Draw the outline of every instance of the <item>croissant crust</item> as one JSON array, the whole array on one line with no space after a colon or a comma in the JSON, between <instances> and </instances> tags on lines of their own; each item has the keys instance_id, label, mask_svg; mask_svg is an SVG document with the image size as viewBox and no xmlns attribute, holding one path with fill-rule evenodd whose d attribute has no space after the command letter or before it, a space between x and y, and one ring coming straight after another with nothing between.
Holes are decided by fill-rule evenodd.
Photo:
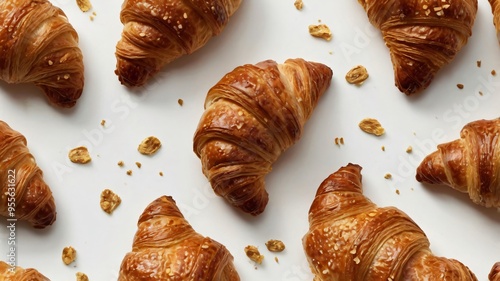
<instances>
[{"instance_id":1,"label":"croissant crust","mask_svg":"<svg viewBox=\"0 0 500 281\"><path fill-rule=\"evenodd\" d=\"M225 281L240 281L239 276L233 264L233 257L223 245L194 231L181 213L172 197L162 196L146 207L138 222L138 229L135 236L131 252L127 253L122 262L118 280L123 281L185 280L208 281L216 280Z\"/></svg>"},{"instance_id":2,"label":"croissant crust","mask_svg":"<svg viewBox=\"0 0 500 281\"><path fill-rule=\"evenodd\" d=\"M395 83L399 90L408 95L420 92L429 86L435 75L441 68L450 63L467 42L472 33L472 28L478 9L477 0L438 1L396 0L358 0L365 10L370 22L381 31L385 42L390 51L394 71Z\"/></svg>"},{"instance_id":3,"label":"croissant crust","mask_svg":"<svg viewBox=\"0 0 500 281\"><path fill-rule=\"evenodd\" d=\"M84 83L84 74L83 57L78 44L78 34L68 21L67 17L62 10L54 6L47 0L1 0L0 5L0 79L10 83L33 83L42 89L49 101L56 106L65 107L73 107L82 94Z\"/></svg>"},{"instance_id":4,"label":"croissant crust","mask_svg":"<svg viewBox=\"0 0 500 281\"><path fill-rule=\"evenodd\" d=\"M37 165L33 156L27 147L27 142L24 136L18 132L13 130L4 122L0 120L0 181L2 184L0 190L1 194L0 199L0 215L9 218L27 221L36 228L44 228L52 224L56 218L56 208L53 196L49 186L43 181L43 174L41 170Z\"/></svg>"},{"instance_id":5,"label":"croissant crust","mask_svg":"<svg viewBox=\"0 0 500 281\"><path fill-rule=\"evenodd\" d=\"M419 226L405 213L394 207L378 207L362 194L361 173L361 167L354 164L349 164L331 175L320 184L309 212L309 230L303 238L303 244L309 264L315 276L315 281L335 280L340 281L365 280L459 280L464 281L477 279L469 269L457 260L434 256L429 249L429 242L426 236Z\"/></svg>"},{"instance_id":6,"label":"croissant crust","mask_svg":"<svg viewBox=\"0 0 500 281\"><path fill-rule=\"evenodd\" d=\"M265 189L264 177L272 170L272 165L282 153L300 139L305 123L311 115L319 99L329 86L332 76L332 70L324 64L297 59L290 59L281 65L270 59L254 65L249 64L238 67L226 75L214 86L208 92L205 103L205 111L201 118L195 133L193 148L195 153L201 160L203 173L207 176L216 194L223 197L232 205L249 214L257 215L263 212L268 202L268 195Z\"/></svg>"},{"instance_id":7,"label":"croissant crust","mask_svg":"<svg viewBox=\"0 0 500 281\"><path fill-rule=\"evenodd\" d=\"M233 14L241 4L241 0L173 0L169 1L161 0L124 0L120 16L121 21L124 25L121 40L117 43L116 50L117 66L115 72L118 76L121 83L129 87L135 87L143 85L163 67L172 61L182 56L190 54L202 47L214 36L220 34Z\"/></svg>"},{"instance_id":8,"label":"croissant crust","mask_svg":"<svg viewBox=\"0 0 500 281\"><path fill-rule=\"evenodd\" d=\"M417 181L432 184L440 184L449 186L461 192L467 193L474 203L487 207L500 207L500 182L498 181L500 170L500 143L497 136L500 132L500 119L492 120L479 120L466 124L462 129L460 135L460 139L438 145L438 150L425 157L417 169L416 176Z\"/></svg>"},{"instance_id":9,"label":"croissant crust","mask_svg":"<svg viewBox=\"0 0 500 281\"><path fill-rule=\"evenodd\" d=\"M25 269L18 266L13 267L5 262L0 260L0 280L11 281L51 281L35 269L31 268Z\"/></svg>"}]
</instances>

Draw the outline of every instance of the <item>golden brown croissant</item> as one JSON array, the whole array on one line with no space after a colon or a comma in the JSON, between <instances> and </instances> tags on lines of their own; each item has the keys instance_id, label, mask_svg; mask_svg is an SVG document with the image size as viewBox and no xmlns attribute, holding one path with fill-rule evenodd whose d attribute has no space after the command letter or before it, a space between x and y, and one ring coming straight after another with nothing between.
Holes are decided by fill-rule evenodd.
<instances>
[{"instance_id":1,"label":"golden brown croissant","mask_svg":"<svg viewBox=\"0 0 500 281\"><path fill-rule=\"evenodd\" d=\"M154 201L145 209L138 222L138 229L134 238L132 252L127 253L122 262L118 281L145 281L178 280L209 281L213 280L224 281L240 281L239 276L235 269L233 262L233 257L223 245L207 237L204 237L195 231L181 213L172 197L162 196Z\"/></svg>"},{"instance_id":2,"label":"golden brown croissant","mask_svg":"<svg viewBox=\"0 0 500 281\"><path fill-rule=\"evenodd\" d=\"M48 185L43 181L43 174L41 170L37 165L33 156L29 151L25 137L18 132L13 130L4 122L0 121L0 181L1 185L0 192L0 215L12 219L17 219L27 221L32 224L35 228L43 228L52 224L56 218L56 207L52 193Z\"/></svg>"},{"instance_id":3,"label":"golden brown croissant","mask_svg":"<svg viewBox=\"0 0 500 281\"><path fill-rule=\"evenodd\" d=\"M42 89L50 102L61 107L71 107L75 105L82 92L84 84L84 74L83 57L78 45L78 36L62 10L54 6L47 0L1 0L0 5L0 80L4 80L8 83L33 83Z\"/></svg>"},{"instance_id":4,"label":"golden brown croissant","mask_svg":"<svg viewBox=\"0 0 500 281\"><path fill-rule=\"evenodd\" d=\"M270 60L261 62L255 65L245 65L238 67L226 75L213 87L209 90L205 103L205 111L199 123L194 138L194 151L201 160L203 173L207 176L216 194L225 198L231 204L250 214L257 215L263 212L268 201L264 179L281 153L300 139L304 125L312 113L320 97L330 85L332 70L325 65L300 59L289 59L282 65Z\"/></svg>"},{"instance_id":5,"label":"golden brown croissant","mask_svg":"<svg viewBox=\"0 0 500 281\"><path fill-rule=\"evenodd\" d=\"M0 260L0 281L51 281L35 269L32 268L24 269L18 266L14 267Z\"/></svg>"},{"instance_id":6,"label":"golden brown croissant","mask_svg":"<svg viewBox=\"0 0 500 281\"><path fill-rule=\"evenodd\" d=\"M376 27L381 30L386 45L389 49L394 70L395 83L399 90L408 95L424 90L431 82L438 70L452 61L455 56L467 42L472 33L472 28L478 9L477 0L458 0L454 1L444 0L419 1L415 0L358 0L367 13L369 21Z\"/></svg>"},{"instance_id":7,"label":"golden brown croissant","mask_svg":"<svg viewBox=\"0 0 500 281\"><path fill-rule=\"evenodd\" d=\"M490 5L491 5L493 16L493 21L496 31L498 40L500 41L500 2L497 0L489 0Z\"/></svg>"},{"instance_id":8,"label":"golden brown croissant","mask_svg":"<svg viewBox=\"0 0 500 281\"><path fill-rule=\"evenodd\" d=\"M349 164L331 175L320 184L309 212L309 231L303 238L303 244L310 266L318 281L334 280L338 281L367 280L440 280L457 281L477 280L473 273L461 263L455 260L434 256L429 248L430 244L425 234L409 216L395 207L378 207L362 194L361 167L354 164Z\"/></svg>"},{"instance_id":9,"label":"golden brown croissant","mask_svg":"<svg viewBox=\"0 0 500 281\"><path fill-rule=\"evenodd\" d=\"M121 21L124 25L122 36L116 47L117 67L115 72L118 76L121 83L129 87L141 86L164 66L174 60L184 55L190 54L202 47L214 36L218 35L225 27L229 19L240 5L242 0L124 0L120 17Z\"/></svg>"},{"instance_id":10,"label":"golden brown croissant","mask_svg":"<svg viewBox=\"0 0 500 281\"><path fill-rule=\"evenodd\" d=\"M417 169L416 174L416 181L433 184L442 184L447 185L461 192L467 193L474 203L487 207L500 207L500 183L497 179L500 175L500 142L497 137L500 132L500 119L492 120L479 120L466 124L460 132L460 139L450 142L438 145L438 150L425 157Z\"/></svg>"},{"instance_id":11,"label":"golden brown croissant","mask_svg":"<svg viewBox=\"0 0 500 281\"><path fill-rule=\"evenodd\" d=\"M500 262L498 262L494 264L488 276L489 280L490 281L500 281Z\"/></svg>"}]
</instances>

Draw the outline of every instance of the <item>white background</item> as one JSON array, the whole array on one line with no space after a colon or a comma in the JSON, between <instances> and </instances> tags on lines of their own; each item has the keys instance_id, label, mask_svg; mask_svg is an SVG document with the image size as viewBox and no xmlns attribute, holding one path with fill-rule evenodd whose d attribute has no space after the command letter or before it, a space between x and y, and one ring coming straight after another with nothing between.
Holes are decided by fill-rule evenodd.
<instances>
[{"instance_id":1,"label":"white background","mask_svg":"<svg viewBox=\"0 0 500 281\"><path fill-rule=\"evenodd\" d=\"M332 1L304 0L304 10L296 11L292 0L245 0L221 35L213 39L202 49L169 65L142 89L131 91L120 85L115 74L115 46L121 35L122 26L119 20L121 0L92 0L93 9L86 13L80 12L74 0L52 0L65 11L80 37L80 45L84 55L86 86L76 107L70 110L62 110L49 105L39 90L32 85L9 85L0 81L0 118L25 135L29 146L53 191L57 206L57 222L42 232L19 223L16 233L19 266L36 268L53 280L74 280L76 271L84 272L94 281L116 280L123 256L130 250L139 215L150 202L162 195L172 195L194 228L199 232L225 244L234 256L234 262L242 280L312 280L302 248L301 239L308 229L307 214L315 192L321 182L331 173L350 162L361 164L365 194L380 206L396 206L410 215L428 235L434 254L458 259L470 267L480 280L485 280L493 263L500 260L500 212L475 205L464 195L445 187L424 186L414 179L415 169L425 155L433 151L438 143L458 138L461 126L476 119L497 117L499 113L500 74L492 77L490 70L500 71L500 48L496 38L490 6L487 1L481 0L472 37L453 62L440 71L429 88L419 95L409 98L396 89L389 54L379 33L369 23L362 7L355 1ZM306 126L302 139L282 155L266 179L270 200L265 213L254 218L237 211L215 196L201 171L200 161L192 151L192 138L202 112L206 92L225 74L240 65L270 59L280 62L296 56L330 65L334 72L333 81ZM115 191L122 199L122 203L111 216L99 208L99 195L105 187ZM70 148L86 144L94 160L87 166L70 163L66 155ZM386 129L386 134L379 138L361 132L357 123L365 117L377 118ZM356 64L363 64L371 76L361 87L348 84L343 77ZM153 134L164 144L156 155L149 157L139 154L136 149L141 140ZM319 20L331 28L334 37L330 42L310 36L307 27ZM243 250L248 244L257 245L266 259L258 267L246 257ZM70 245L77 249L77 261L68 267L61 262L62 248ZM278 254L269 253L263 244L269 239L280 239L287 245L286 251ZM2 226L0 235L0 253L6 253L7 230ZM343 137L346 143L339 147L334 144L335 137ZM394 175L392 180L383 179L386 172ZM411 154L404 152L409 145L414 148ZM89 17L93 11L97 15L92 22ZM143 164L140 170L135 165L136 160ZM134 170L132 176L125 175L128 169ZM465 86L461 91L456 86L457 82ZM106 120L106 127L99 125L102 119ZM483 61L480 69L476 65L477 60ZM116 166L121 159L126 167ZM183 107L178 104L178 99L184 99Z\"/></svg>"}]
</instances>

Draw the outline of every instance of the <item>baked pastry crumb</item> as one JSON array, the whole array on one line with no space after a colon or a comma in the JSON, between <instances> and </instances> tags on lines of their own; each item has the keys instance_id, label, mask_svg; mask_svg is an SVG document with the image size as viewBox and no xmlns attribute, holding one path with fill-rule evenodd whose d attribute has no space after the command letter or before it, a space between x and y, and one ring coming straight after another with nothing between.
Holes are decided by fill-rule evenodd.
<instances>
[{"instance_id":1,"label":"baked pastry crumb","mask_svg":"<svg viewBox=\"0 0 500 281\"><path fill-rule=\"evenodd\" d=\"M457 83L457 88L459 89L463 89L464 87L464 85L459 83L458 85Z\"/></svg>"},{"instance_id":2,"label":"baked pastry crumb","mask_svg":"<svg viewBox=\"0 0 500 281\"><path fill-rule=\"evenodd\" d=\"M273 239L270 240L265 243L265 244L268 250L272 252L281 252L285 249L285 245L282 241Z\"/></svg>"},{"instance_id":3,"label":"baked pastry crumb","mask_svg":"<svg viewBox=\"0 0 500 281\"><path fill-rule=\"evenodd\" d=\"M400 195L400 193L399 189L395 189L397 190L395 191L397 195Z\"/></svg>"},{"instance_id":4,"label":"baked pastry crumb","mask_svg":"<svg viewBox=\"0 0 500 281\"><path fill-rule=\"evenodd\" d=\"M481 60L477 60L476 64L478 68L481 67Z\"/></svg>"},{"instance_id":5,"label":"baked pastry crumb","mask_svg":"<svg viewBox=\"0 0 500 281\"><path fill-rule=\"evenodd\" d=\"M406 150L407 153L411 153L413 150L412 146L408 146Z\"/></svg>"},{"instance_id":6,"label":"baked pastry crumb","mask_svg":"<svg viewBox=\"0 0 500 281\"><path fill-rule=\"evenodd\" d=\"M302 10L303 6L303 1L301 0L295 0L294 5L295 6L297 10Z\"/></svg>"},{"instance_id":7,"label":"baked pastry crumb","mask_svg":"<svg viewBox=\"0 0 500 281\"><path fill-rule=\"evenodd\" d=\"M385 151L385 146L381 146L381 150L384 151Z\"/></svg>"},{"instance_id":8,"label":"baked pastry crumb","mask_svg":"<svg viewBox=\"0 0 500 281\"><path fill-rule=\"evenodd\" d=\"M491 71L491 75L495 76L496 75L496 71L494 69Z\"/></svg>"},{"instance_id":9,"label":"baked pastry crumb","mask_svg":"<svg viewBox=\"0 0 500 281\"><path fill-rule=\"evenodd\" d=\"M388 173L384 175L384 178L387 179L391 179L392 177L393 176L389 173Z\"/></svg>"},{"instance_id":10,"label":"baked pastry crumb","mask_svg":"<svg viewBox=\"0 0 500 281\"><path fill-rule=\"evenodd\" d=\"M264 258L264 256L260 254L260 253L257 247L255 246L249 245L244 248L245 253L249 259L250 258L253 261L257 263L257 264L261 264Z\"/></svg>"},{"instance_id":11,"label":"baked pastry crumb","mask_svg":"<svg viewBox=\"0 0 500 281\"><path fill-rule=\"evenodd\" d=\"M117 162L117 165L121 167L125 166L124 165L124 162L120 160L120 161Z\"/></svg>"},{"instance_id":12,"label":"baked pastry crumb","mask_svg":"<svg viewBox=\"0 0 500 281\"><path fill-rule=\"evenodd\" d=\"M365 80L369 77L369 75L366 68L362 65L358 65L354 67L346 74L345 78L348 83L358 85L362 85Z\"/></svg>"},{"instance_id":13,"label":"baked pastry crumb","mask_svg":"<svg viewBox=\"0 0 500 281\"><path fill-rule=\"evenodd\" d=\"M133 170L127 170L126 173L127 175L131 176L133 172L131 171Z\"/></svg>"},{"instance_id":14,"label":"baked pastry crumb","mask_svg":"<svg viewBox=\"0 0 500 281\"><path fill-rule=\"evenodd\" d=\"M71 149L70 152L69 150L68 156L71 162L81 164L85 164L90 162L91 158L87 148L83 146L82 146Z\"/></svg>"},{"instance_id":15,"label":"baked pastry crumb","mask_svg":"<svg viewBox=\"0 0 500 281\"><path fill-rule=\"evenodd\" d=\"M152 136L145 138L141 143L138 148L138 151L142 154L147 155L151 155L155 153L160 149L161 145L161 143L159 139L153 136Z\"/></svg>"},{"instance_id":16,"label":"baked pastry crumb","mask_svg":"<svg viewBox=\"0 0 500 281\"><path fill-rule=\"evenodd\" d=\"M102 119L100 123L101 126L105 126L106 122L106 120Z\"/></svg>"},{"instance_id":17,"label":"baked pastry crumb","mask_svg":"<svg viewBox=\"0 0 500 281\"><path fill-rule=\"evenodd\" d=\"M101 194L100 205L103 211L109 214L111 214L121 203L121 198L116 194L112 191L108 189L104 189Z\"/></svg>"},{"instance_id":18,"label":"baked pastry crumb","mask_svg":"<svg viewBox=\"0 0 500 281\"><path fill-rule=\"evenodd\" d=\"M142 163L139 162L135 162L136 166L139 168L143 167L142 166Z\"/></svg>"},{"instance_id":19,"label":"baked pastry crumb","mask_svg":"<svg viewBox=\"0 0 500 281\"><path fill-rule=\"evenodd\" d=\"M274 258L276 263L280 264L279 263L279 260L277 256L274 257L276 258Z\"/></svg>"},{"instance_id":20,"label":"baked pastry crumb","mask_svg":"<svg viewBox=\"0 0 500 281\"><path fill-rule=\"evenodd\" d=\"M161 176L163 176L164 175L162 171L160 171L159 174Z\"/></svg>"},{"instance_id":21,"label":"baked pastry crumb","mask_svg":"<svg viewBox=\"0 0 500 281\"><path fill-rule=\"evenodd\" d=\"M332 38L332 34L328 26L324 24L320 24L318 25L309 25L309 32L312 36L324 39L328 41L330 41Z\"/></svg>"},{"instance_id":22,"label":"baked pastry crumb","mask_svg":"<svg viewBox=\"0 0 500 281\"><path fill-rule=\"evenodd\" d=\"M68 246L68 247L63 248L62 255L62 260L65 265L68 265L75 261L76 257L76 251L72 246Z\"/></svg>"},{"instance_id":23,"label":"baked pastry crumb","mask_svg":"<svg viewBox=\"0 0 500 281\"><path fill-rule=\"evenodd\" d=\"M385 130L377 119L369 118L364 118L359 124L360 129L365 132L371 134L378 136L384 135L385 131Z\"/></svg>"},{"instance_id":24,"label":"baked pastry crumb","mask_svg":"<svg viewBox=\"0 0 500 281\"><path fill-rule=\"evenodd\" d=\"M92 7L90 0L76 0L78 6L82 12L86 12L90 10Z\"/></svg>"},{"instance_id":25,"label":"baked pastry crumb","mask_svg":"<svg viewBox=\"0 0 500 281\"><path fill-rule=\"evenodd\" d=\"M76 281L89 281L89 280L88 276L84 273L81 272L77 272L76 275Z\"/></svg>"},{"instance_id":26,"label":"baked pastry crumb","mask_svg":"<svg viewBox=\"0 0 500 281\"><path fill-rule=\"evenodd\" d=\"M183 99L178 99L178 104L181 106L183 106L184 102Z\"/></svg>"}]
</instances>

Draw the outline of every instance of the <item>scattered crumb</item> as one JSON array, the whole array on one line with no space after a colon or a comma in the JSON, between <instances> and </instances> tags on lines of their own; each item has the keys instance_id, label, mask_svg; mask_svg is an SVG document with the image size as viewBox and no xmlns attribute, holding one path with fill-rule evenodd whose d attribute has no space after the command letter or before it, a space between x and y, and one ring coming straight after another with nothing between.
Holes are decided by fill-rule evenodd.
<instances>
[{"instance_id":1,"label":"scattered crumb","mask_svg":"<svg viewBox=\"0 0 500 281\"><path fill-rule=\"evenodd\" d=\"M139 144L138 151L142 154L147 155L151 155L157 152L160 147L161 147L161 143L159 139L153 136L150 136L143 140L140 145Z\"/></svg>"},{"instance_id":2,"label":"scattered crumb","mask_svg":"<svg viewBox=\"0 0 500 281\"><path fill-rule=\"evenodd\" d=\"M127 175L131 176L133 172L131 171L133 170L127 170L126 173Z\"/></svg>"},{"instance_id":3,"label":"scattered crumb","mask_svg":"<svg viewBox=\"0 0 500 281\"><path fill-rule=\"evenodd\" d=\"M264 256L260 254L260 253L257 247L251 245L247 245L244 250L246 255L253 261L259 264L261 264L264 258Z\"/></svg>"},{"instance_id":4,"label":"scattered crumb","mask_svg":"<svg viewBox=\"0 0 500 281\"><path fill-rule=\"evenodd\" d=\"M411 153L413 149L412 146L408 146L406 150L407 153Z\"/></svg>"},{"instance_id":5,"label":"scattered crumb","mask_svg":"<svg viewBox=\"0 0 500 281\"><path fill-rule=\"evenodd\" d=\"M362 85L365 80L369 77L369 75L366 68L365 67L361 65L357 65L350 70L348 72L345 76L346 81L351 84L360 85Z\"/></svg>"},{"instance_id":6,"label":"scattered crumb","mask_svg":"<svg viewBox=\"0 0 500 281\"><path fill-rule=\"evenodd\" d=\"M163 173L163 172L160 171L159 174L161 176L165 175Z\"/></svg>"},{"instance_id":7,"label":"scattered crumb","mask_svg":"<svg viewBox=\"0 0 500 281\"><path fill-rule=\"evenodd\" d=\"M463 89L464 87L464 85L459 83L459 84L456 85L458 89Z\"/></svg>"},{"instance_id":8,"label":"scattered crumb","mask_svg":"<svg viewBox=\"0 0 500 281\"><path fill-rule=\"evenodd\" d=\"M138 168L141 168L142 166L143 165L139 162L135 162L135 163Z\"/></svg>"},{"instance_id":9,"label":"scattered crumb","mask_svg":"<svg viewBox=\"0 0 500 281\"><path fill-rule=\"evenodd\" d=\"M393 176L389 173L388 173L384 175L384 178L387 179L391 179L392 177Z\"/></svg>"},{"instance_id":10,"label":"scattered crumb","mask_svg":"<svg viewBox=\"0 0 500 281\"><path fill-rule=\"evenodd\" d=\"M483 96L483 92L481 91L479 91L479 95Z\"/></svg>"},{"instance_id":11,"label":"scattered crumb","mask_svg":"<svg viewBox=\"0 0 500 281\"><path fill-rule=\"evenodd\" d=\"M297 10L302 10L303 6L303 1L301 0L295 0L294 5L295 6Z\"/></svg>"},{"instance_id":12,"label":"scattered crumb","mask_svg":"<svg viewBox=\"0 0 500 281\"><path fill-rule=\"evenodd\" d=\"M78 6L82 12L86 12L90 10L92 7L90 0L76 0Z\"/></svg>"},{"instance_id":13,"label":"scattered crumb","mask_svg":"<svg viewBox=\"0 0 500 281\"><path fill-rule=\"evenodd\" d=\"M124 162L120 160L121 161L118 161L117 165L121 167L125 166L124 165Z\"/></svg>"},{"instance_id":14,"label":"scattered crumb","mask_svg":"<svg viewBox=\"0 0 500 281\"><path fill-rule=\"evenodd\" d=\"M184 102L183 99L178 99L178 104L181 106L183 106Z\"/></svg>"},{"instance_id":15,"label":"scattered crumb","mask_svg":"<svg viewBox=\"0 0 500 281\"><path fill-rule=\"evenodd\" d=\"M381 150L384 151L385 151L385 146L381 146Z\"/></svg>"},{"instance_id":16,"label":"scattered crumb","mask_svg":"<svg viewBox=\"0 0 500 281\"><path fill-rule=\"evenodd\" d=\"M62 260L65 265L68 265L75 261L76 257L76 251L73 247L69 246L67 247L65 247L62 252Z\"/></svg>"},{"instance_id":17,"label":"scattered crumb","mask_svg":"<svg viewBox=\"0 0 500 281\"><path fill-rule=\"evenodd\" d=\"M102 119L100 123L101 126L105 126L106 120Z\"/></svg>"},{"instance_id":18,"label":"scattered crumb","mask_svg":"<svg viewBox=\"0 0 500 281\"><path fill-rule=\"evenodd\" d=\"M332 38L332 34L328 26L324 24L320 24L318 25L309 25L309 32L312 36L324 39L328 41L330 41Z\"/></svg>"},{"instance_id":19,"label":"scattered crumb","mask_svg":"<svg viewBox=\"0 0 500 281\"><path fill-rule=\"evenodd\" d=\"M71 162L81 164L85 164L91 161L91 157L90 156L87 148L83 146L81 146L70 150L68 154L68 156Z\"/></svg>"},{"instance_id":20,"label":"scattered crumb","mask_svg":"<svg viewBox=\"0 0 500 281\"><path fill-rule=\"evenodd\" d=\"M112 191L108 189L104 189L101 194L100 205L103 211L109 214L110 214L119 206L121 202L121 198L116 194Z\"/></svg>"},{"instance_id":21,"label":"scattered crumb","mask_svg":"<svg viewBox=\"0 0 500 281\"><path fill-rule=\"evenodd\" d=\"M333 54L333 51L331 51L327 52L331 55Z\"/></svg>"},{"instance_id":22,"label":"scattered crumb","mask_svg":"<svg viewBox=\"0 0 500 281\"><path fill-rule=\"evenodd\" d=\"M492 70L491 73L491 75L495 76L496 75L496 71L494 70Z\"/></svg>"},{"instance_id":23,"label":"scattered crumb","mask_svg":"<svg viewBox=\"0 0 500 281\"><path fill-rule=\"evenodd\" d=\"M276 263L280 264L279 263L279 260L277 256L274 257L276 258L274 258Z\"/></svg>"},{"instance_id":24,"label":"scattered crumb","mask_svg":"<svg viewBox=\"0 0 500 281\"><path fill-rule=\"evenodd\" d=\"M400 195L400 193L399 189L395 189L397 190L395 191L397 195Z\"/></svg>"},{"instance_id":25,"label":"scattered crumb","mask_svg":"<svg viewBox=\"0 0 500 281\"><path fill-rule=\"evenodd\" d=\"M352 260L357 264L361 263L360 262L360 261L359 257L356 257Z\"/></svg>"},{"instance_id":26,"label":"scattered crumb","mask_svg":"<svg viewBox=\"0 0 500 281\"><path fill-rule=\"evenodd\" d=\"M339 145L344 145L344 138L342 137L338 138L340 137L336 137L335 140L334 139L336 145L341 146Z\"/></svg>"},{"instance_id":27,"label":"scattered crumb","mask_svg":"<svg viewBox=\"0 0 500 281\"><path fill-rule=\"evenodd\" d=\"M385 129L383 128L378 120L371 118L364 118L359 124L360 129L365 132L371 134L378 136L380 136L384 134L385 133Z\"/></svg>"},{"instance_id":28,"label":"scattered crumb","mask_svg":"<svg viewBox=\"0 0 500 281\"><path fill-rule=\"evenodd\" d=\"M270 239L272 240L267 241L265 244L268 250L272 252L281 252L285 249L285 245L282 241L278 240Z\"/></svg>"},{"instance_id":29,"label":"scattered crumb","mask_svg":"<svg viewBox=\"0 0 500 281\"><path fill-rule=\"evenodd\" d=\"M89 280L88 276L84 273L81 272L77 272L76 275L76 281L89 281Z\"/></svg>"},{"instance_id":30,"label":"scattered crumb","mask_svg":"<svg viewBox=\"0 0 500 281\"><path fill-rule=\"evenodd\" d=\"M478 60L476 63L478 68L481 67L481 60Z\"/></svg>"}]
</instances>

